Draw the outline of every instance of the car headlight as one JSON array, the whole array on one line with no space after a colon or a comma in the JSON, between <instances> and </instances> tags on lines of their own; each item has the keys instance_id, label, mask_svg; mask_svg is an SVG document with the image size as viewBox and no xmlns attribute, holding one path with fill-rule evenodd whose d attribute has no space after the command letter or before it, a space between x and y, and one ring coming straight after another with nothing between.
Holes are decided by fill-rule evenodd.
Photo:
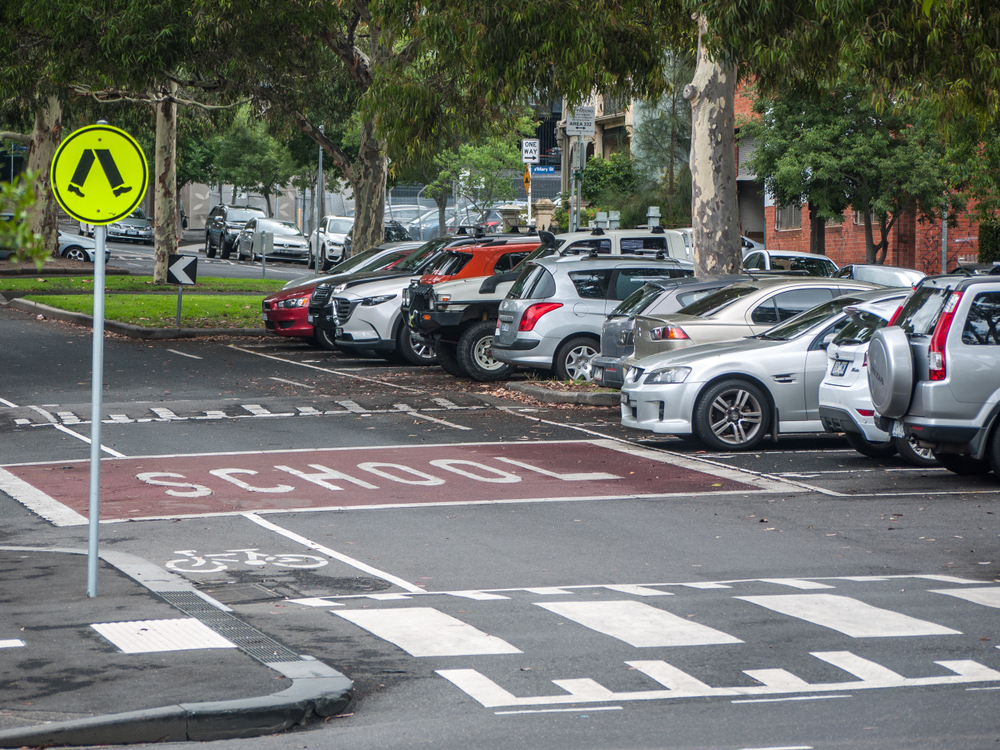
<instances>
[{"instance_id":1,"label":"car headlight","mask_svg":"<svg viewBox=\"0 0 1000 750\"><path fill-rule=\"evenodd\" d=\"M402 304L409 306L411 299L412 295L411 288L408 287L403 290L402 295Z\"/></svg>"},{"instance_id":2,"label":"car headlight","mask_svg":"<svg viewBox=\"0 0 1000 750\"><path fill-rule=\"evenodd\" d=\"M670 384L681 383L685 381L691 371L691 367L678 367L669 367L657 370L650 371L646 377L644 382L647 384Z\"/></svg>"},{"instance_id":3,"label":"car headlight","mask_svg":"<svg viewBox=\"0 0 1000 750\"><path fill-rule=\"evenodd\" d=\"M338 294L344 291L347 287L347 283L341 283L333 288L333 294Z\"/></svg>"},{"instance_id":4,"label":"car headlight","mask_svg":"<svg viewBox=\"0 0 1000 750\"><path fill-rule=\"evenodd\" d=\"M309 302L309 296L293 298L278 301L275 306L278 308L293 308L306 307Z\"/></svg>"},{"instance_id":5,"label":"car headlight","mask_svg":"<svg viewBox=\"0 0 1000 750\"><path fill-rule=\"evenodd\" d=\"M393 294L389 294L387 295L382 295L365 298L360 302L364 306L375 306L394 299L397 295Z\"/></svg>"}]
</instances>

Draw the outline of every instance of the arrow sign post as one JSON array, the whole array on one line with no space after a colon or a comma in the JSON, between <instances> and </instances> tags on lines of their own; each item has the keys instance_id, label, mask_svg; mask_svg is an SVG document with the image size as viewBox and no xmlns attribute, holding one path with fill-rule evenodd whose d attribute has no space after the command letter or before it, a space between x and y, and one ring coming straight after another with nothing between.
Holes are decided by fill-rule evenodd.
<instances>
[{"instance_id":1,"label":"arrow sign post","mask_svg":"<svg viewBox=\"0 0 1000 750\"><path fill-rule=\"evenodd\" d=\"M183 289L185 285L195 285L197 275L197 257L177 254L170 254L168 258L167 281L178 285L178 296L176 318L176 326L180 329Z\"/></svg>"}]
</instances>

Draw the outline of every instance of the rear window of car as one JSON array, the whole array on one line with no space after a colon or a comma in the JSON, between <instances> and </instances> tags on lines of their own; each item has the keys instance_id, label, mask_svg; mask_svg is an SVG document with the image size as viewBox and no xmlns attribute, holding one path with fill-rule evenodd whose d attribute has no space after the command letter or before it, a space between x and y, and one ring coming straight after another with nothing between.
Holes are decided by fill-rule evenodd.
<instances>
[{"instance_id":1,"label":"rear window of car","mask_svg":"<svg viewBox=\"0 0 1000 750\"><path fill-rule=\"evenodd\" d=\"M620 268L616 277L612 297L617 300L622 300L630 294L643 286L649 281L656 279L678 277L683 274L683 270L667 266L652 268Z\"/></svg>"},{"instance_id":2,"label":"rear window of car","mask_svg":"<svg viewBox=\"0 0 1000 750\"><path fill-rule=\"evenodd\" d=\"M853 345L867 343L877 330L886 325L887 319L873 313L859 310L851 314L846 324L834 340L833 344Z\"/></svg>"},{"instance_id":3,"label":"rear window of car","mask_svg":"<svg viewBox=\"0 0 1000 750\"><path fill-rule=\"evenodd\" d=\"M791 290L775 295L757 307L753 312L751 318L755 324L769 324L787 320L828 300L834 296L834 291L828 288L818 287L818 288Z\"/></svg>"},{"instance_id":4,"label":"rear window of car","mask_svg":"<svg viewBox=\"0 0 1000 750\"><path fill-rule=\"evenodd\" d=\"M556 290L555 280L550 272L541 266L530 264L523 269L508 294L512 299L535 299L551 297L555 294Z\"/></svg>"},{"instance_id":5,"label":"rear window of car","mask_svg":"<svg viewBox=\"0 0 1000 750\"><path fill-rule=\"evenodd\" d=\"M931 335L947 299L951 292L948 287L922 286L915 290L904 305L895 323L908 334L919 336Z\"/></svg>"},{"instance_id":6,"label":"rear window of car","mask_svg":"<svg viewBox=\"0 0 1000 750\"><path fill-rule=\"evenodd\" d=\"M622 300L620 304L612 311L611 316L629 316L639 314L660 297L664 292L663 288L654 284L644 284Z\"/></svg>"},{"instance_id":7,"label":"rear window of car","mask_svg":"<svg viewBox=\"0 0 1000 750\"><path fill-rule=\"evenodd\" d=\"M594 238L575 242L568 246L565 250L570 253L588 253L595 249L598 254L610 254L612 249L611 240L606 238L600 239Z\"/></svg>"},{"instance_id":8,"label":"rear window of car","mask_svg":"<svg viewBox=\"0 0 1000 750\"><path fill-rule=\"evenodd\" d=\"M831 261L821 258L806 258L794 256L777 256L771 255L771 270L804 271L812 276L831 277L838 269Z\"/></svg>"},{"instance_id":9,"label":"rear window of car","mask_svg":"<svg viewBox=\"0 0 1000 750\"><path fill-rule=\"evenodd\" d=\"M976 295L971 306L962 334L962 343L970 345L1000 345L1000 333L997 328L1000 323L1000 292L988 292Z\"/></svg>"},{"instance_id":10,"label":"rear window of car","mask_svg":"<svg viewBox=\"0 0 1000 750\"><path fill-rule=\"evenodd\" d=\"M757 287L750 285L745 286L732 286L717 291L683 308L678 312L682 314L704 317L717 313L743 297L758 291Z\"/></svg>"}]
</instances>

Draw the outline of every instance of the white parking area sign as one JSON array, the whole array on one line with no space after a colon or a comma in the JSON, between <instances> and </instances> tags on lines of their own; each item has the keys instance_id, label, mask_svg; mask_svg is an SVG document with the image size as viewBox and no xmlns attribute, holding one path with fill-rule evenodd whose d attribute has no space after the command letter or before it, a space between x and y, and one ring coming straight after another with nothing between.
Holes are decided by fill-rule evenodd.
<instances>
[{"instance_id":1,"label":"white parking area sign","mask_svg":"<svg viewBox=\"0 0 1000 750\"><path fill-rule=\"evenodd\" d=\"M522 162L526 164L537 164L539 161L540 140L536 139L524 139L522 142Z\"/></svg>"}]
</instances>

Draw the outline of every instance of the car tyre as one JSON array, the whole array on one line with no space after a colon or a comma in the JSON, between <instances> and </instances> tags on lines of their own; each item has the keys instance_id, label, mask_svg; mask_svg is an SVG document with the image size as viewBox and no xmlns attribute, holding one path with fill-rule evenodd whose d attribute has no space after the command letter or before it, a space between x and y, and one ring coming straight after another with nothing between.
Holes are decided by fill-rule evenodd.
<instances>
[{"instance_id":1,"label":"car tyre","mask_svg":"<svg viewBox=\"0 0 1000 750\"><path fill-rule=\"evenodd\" d=\"M599 343L592 338L584 336L577 336L563 343L559 348L554 359L554 368L559 379L586 382L592 381L593 374L592 360L599 352Z\"/></svg>"},{"instance_id":2,"label":"car tyre","mask_svg":"<svg viewBox=\"0 0 1000 750\"><path fill-rule=\"evenodd\" d=\"M456 349L458 361L468 376L480 382L491 382L507 378L516 369L516 365L506 363L496 359L492 353L493 336L496 330L496 321L480 321L467 328L460 336Z\"/></svg>"},{"instance_id":3,"label":"car tyre","mask_svg":"<svg viewBox=\"0 0 1000 750\"><path fill-rule=\"evenodd\" d=\"M220 241L220 248L221 252L220 254L222 259L229 259L233 248L232 243L227 243L224 237Z\"/></svg>"},{"instance_id":4,"label":"car tyre","mask_svg":"<svg viewBox=\"0 0 1000 750\"><path fill-rule=\"evenodd\" d=\"M452 343L438 341L435 345L435 350L437 354L438 363L447 373L456 377L468 377L469 375L462 366L457 355L457 346Z\"/></svg>"},{"instance_id":5,"label":"car tyre","mask_svg":"<svg viewBox=\"0 0 1000 750\"><path fill-rule=\"evenodd\" d=\"M400 325L396 341L396 352L409 364L420 366L432 365L437 363L437 356L433 346L417 338L407 326Z\"/></svg>"},{"instance_id":6,"label":"car tyre","mask_svg":"<svg viewBox=\"0 0 1000 750\"><path fill-rule=\"evenodd\" d=\"M770 423L770 403L764 392L756 385L746 380L730 379L719 382L705 391L696 403L693 427L696 435L706 445L717 450L748 450L757 446L767 434Z\"/></svg>"},{"instance_id":7,"label":"car tyre","mask_svg":"<svg viewBox=\"0 0 1000 750\"><path fill-rule=\"evenodd\" d=\"M334 337L329 330L316 326L313 335L309 340L318 348L328 351L334 351L338 350Z\"/></svg>"},{"instance_id":8,"label":"car tyre","mask_svg":"<svg viewBox=\"0 0 1000 750\"><path fill-rule=\"evenodd\" d=\"M938 462L930 449L919 448L914 439L894 438L894 442L900 456L905 460L912 465L920 467L933 467L938 465Z\"/></svg>"},{"instance_id":9,"label":"car tyre","mask_svg":"<svg viewBox=\"0 0 1000 750\"><path fill-rule=\"evenodd\" d=\"M206 232L205 241L205 253L208 258L215 258L216 254L216 247L212 244L210 234Z\"/></svg>"},{"instance_id":10,"label":"car tyre","mask_svg":"<svg viewBox=\"0 0 1000 750\"><path fill-rule=\"evenodd\" d=\"M75 247L70 247L63 253L63 257L68 260L82 262L88 262L91 260L83 248Z\"/></svg>"},{"instance_id":11,"label":"car tyre","mask_svg":"<svg viewBox=\"0 0 1000 750\"><path fill-rule=\"evenodd\" d=\"M869 458L876 459L886 459L891 457L897 453L897 446L891 439L885 442L877 442L868 440L865 436L859 433L845 433L845 437L850 446L859 453Z\"/></svg>"},{"instance_id":12,"label":"car tyre","mask_svg":"<svg viewBox=\"0 0 1000 750\"><path fill-rule=\"evenodd\" d=\"M980 459L976 459L967 455L934 453L934 456L939 464L953 473L963 476L967 476L982 475L988 473L991 469L990 463L986 460Z\"/></svg>"}]
</instances>

